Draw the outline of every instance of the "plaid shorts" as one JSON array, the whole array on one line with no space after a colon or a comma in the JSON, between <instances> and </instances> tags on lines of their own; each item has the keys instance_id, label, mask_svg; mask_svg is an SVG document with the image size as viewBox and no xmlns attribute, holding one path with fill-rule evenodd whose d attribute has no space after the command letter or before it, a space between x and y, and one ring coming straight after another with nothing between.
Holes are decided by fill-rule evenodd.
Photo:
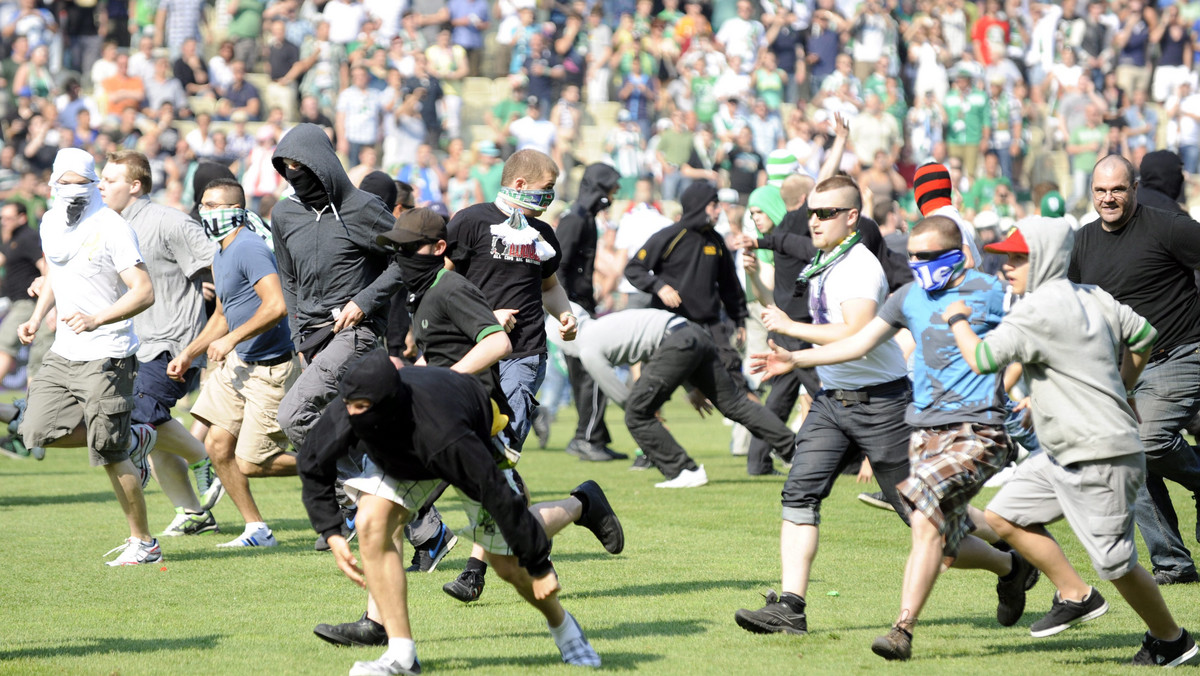
<instances>
[{"instance_id":1,"label":"plaid shorts","mask_svg":"<svg viewBox=\"0 0 1200 676\"><path fill-rule=\"evenodd\" d=\"M961 540L974 529L966 511L970 501L983 487L985 482L1015 458L1015 449L1004 427L974 423L963 423L958 425L930 428L918 428L911 435L909 453L911 468L909 477L897 486L899 494L933 523L945 540L944 557L956 557Z\"/></svg>"}]
</instances>

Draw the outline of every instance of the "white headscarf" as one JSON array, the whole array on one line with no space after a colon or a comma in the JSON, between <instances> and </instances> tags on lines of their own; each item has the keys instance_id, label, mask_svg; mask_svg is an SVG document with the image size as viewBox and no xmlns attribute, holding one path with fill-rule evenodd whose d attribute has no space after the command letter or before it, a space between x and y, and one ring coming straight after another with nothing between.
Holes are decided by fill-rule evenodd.
<instances>
[{"instance_id":1,"label":"white headscarf","mask_svg":"<svg viewBox=\"0 0 1200 676\"><path fill-rule=\"evenodd\" d=\"M49 259L57 263L65 263L77 251L80 244L78 236L73 236L74 226L104 206L98 184L99 178L95 171L94 160L91 154L79 148L64 148L58 151L52 169L50 184L54 198L51 209L44 216L40 227L44 252ZM59 179L67 172L74 172L91 182L86 184L58 184ZM74 206L82 202L82 207Z\"/></svg>"}]
</instances>

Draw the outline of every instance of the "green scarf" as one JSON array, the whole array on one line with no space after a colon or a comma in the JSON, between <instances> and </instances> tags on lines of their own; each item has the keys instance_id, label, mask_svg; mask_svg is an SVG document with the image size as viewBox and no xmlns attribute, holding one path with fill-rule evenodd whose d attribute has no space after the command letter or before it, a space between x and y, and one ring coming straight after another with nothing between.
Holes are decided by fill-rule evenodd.
<instances>
[{"instance_id":1,"label":"green scarf","mask_svg":"<svg viewBox=\"0 0 1200 676\"><path fill-rule=\"evenodd\" d=\"M808 266L804 268L800 274L800 278L809 280L823 272L839 259L845 255L847 251L861 240L860 233L855 232L840 243L828 254L823 251L819 251Z\"/></svg>"}]
</instances>

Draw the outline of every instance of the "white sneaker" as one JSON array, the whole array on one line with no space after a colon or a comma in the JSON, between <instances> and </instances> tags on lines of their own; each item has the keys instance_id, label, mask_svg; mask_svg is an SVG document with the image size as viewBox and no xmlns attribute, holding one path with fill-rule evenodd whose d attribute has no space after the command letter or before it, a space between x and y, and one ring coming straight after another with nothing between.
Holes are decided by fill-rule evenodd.
<instances>
[{"instance_id":1,"label":"white sneaker","mask_svg":"<svg viewBox=\"0 0 1200 676\"><path fill-rule=\"evenodd\" d=\"M403 667L399 661L389 658L386 654L375 661L356 661L349 672L349 676L379 676L402 675L416 675L421 674L420 662L415 660L411 668Z\"/></svg>"},{"instance_id":2,"label":"white sneaker","mask_svg":"<svg viewBox=\"0 0 1200 676\"><path fill-rule=\"evenodd\" d=\"M123 566L144 564L160 562L163 558L157 539L153 539L150 543L143 542L138 538L130 536L122 545L107 552L105 556L120 551L120 555L115 559L105 563L109 566Z\"/></svg>"},{"instance_id":3,"label":"white sneaker","mask_svg":"<svg viewBox=\"0 0 1200 676\"><path fill-rule=\"evenodd\" d=\"M143 490L147 486L151 475L148 457L152 451L157 439L157 431L152 425L141 423L131 424L131 431L134 436L135 445L130 454L130 460L138 470Z\"/></svg>"},{"instance_id":4,"label":"white sneaker","mask_svg":"<svg viewBox=\"0 0 1200 676\"><path fill-rule=\"evenodd\" d=\"M568 612L564 620L574 628L564 639L554 639L565 664L576 666L595 667L601 667L600 658L588 641L581 628L573 616Z\"/></svg>"},{"instance_id":5,"label":"white sneaker","mask_svg":"<svg viewBox=\"0 0 1200 676\"><path fill-rule=\"evenodd\" d=\"M241 536L234 540L216 545L218 547L273 547L277 545L277 542L269 528L264 527L251 530L245 530Z\"/></svg>"},{"instance_id":6,"label":"white sneaker","mask_svg":"<svg viewBox=\"0 0 1200 676\"><path fill-rule=\"evenodd\" d=\"M678 476L673 479L654 484L656 488L691 488L703 486L709 482L703 464L697 470L683 470Z\"/></svg>"}]
</instances>

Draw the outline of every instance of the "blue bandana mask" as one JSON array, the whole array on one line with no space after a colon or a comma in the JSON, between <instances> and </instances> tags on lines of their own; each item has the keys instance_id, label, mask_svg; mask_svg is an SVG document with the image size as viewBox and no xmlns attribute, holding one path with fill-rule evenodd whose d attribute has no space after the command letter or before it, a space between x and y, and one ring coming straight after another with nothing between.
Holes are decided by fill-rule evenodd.
<instances>
[{"instance_id":1,"label":"blue bandana mask","mask_svg":"<svg viewBox=\"0 0 1200 676\"><path fill-rule=\"evenodd\" d=\"M930 292L942 290L953 278L965 269L965 256L961 249L955 249L944 254L936 259L928 261L919 260L908 262L916 282L922 289Z\"/></svg>"}]
</instances>

